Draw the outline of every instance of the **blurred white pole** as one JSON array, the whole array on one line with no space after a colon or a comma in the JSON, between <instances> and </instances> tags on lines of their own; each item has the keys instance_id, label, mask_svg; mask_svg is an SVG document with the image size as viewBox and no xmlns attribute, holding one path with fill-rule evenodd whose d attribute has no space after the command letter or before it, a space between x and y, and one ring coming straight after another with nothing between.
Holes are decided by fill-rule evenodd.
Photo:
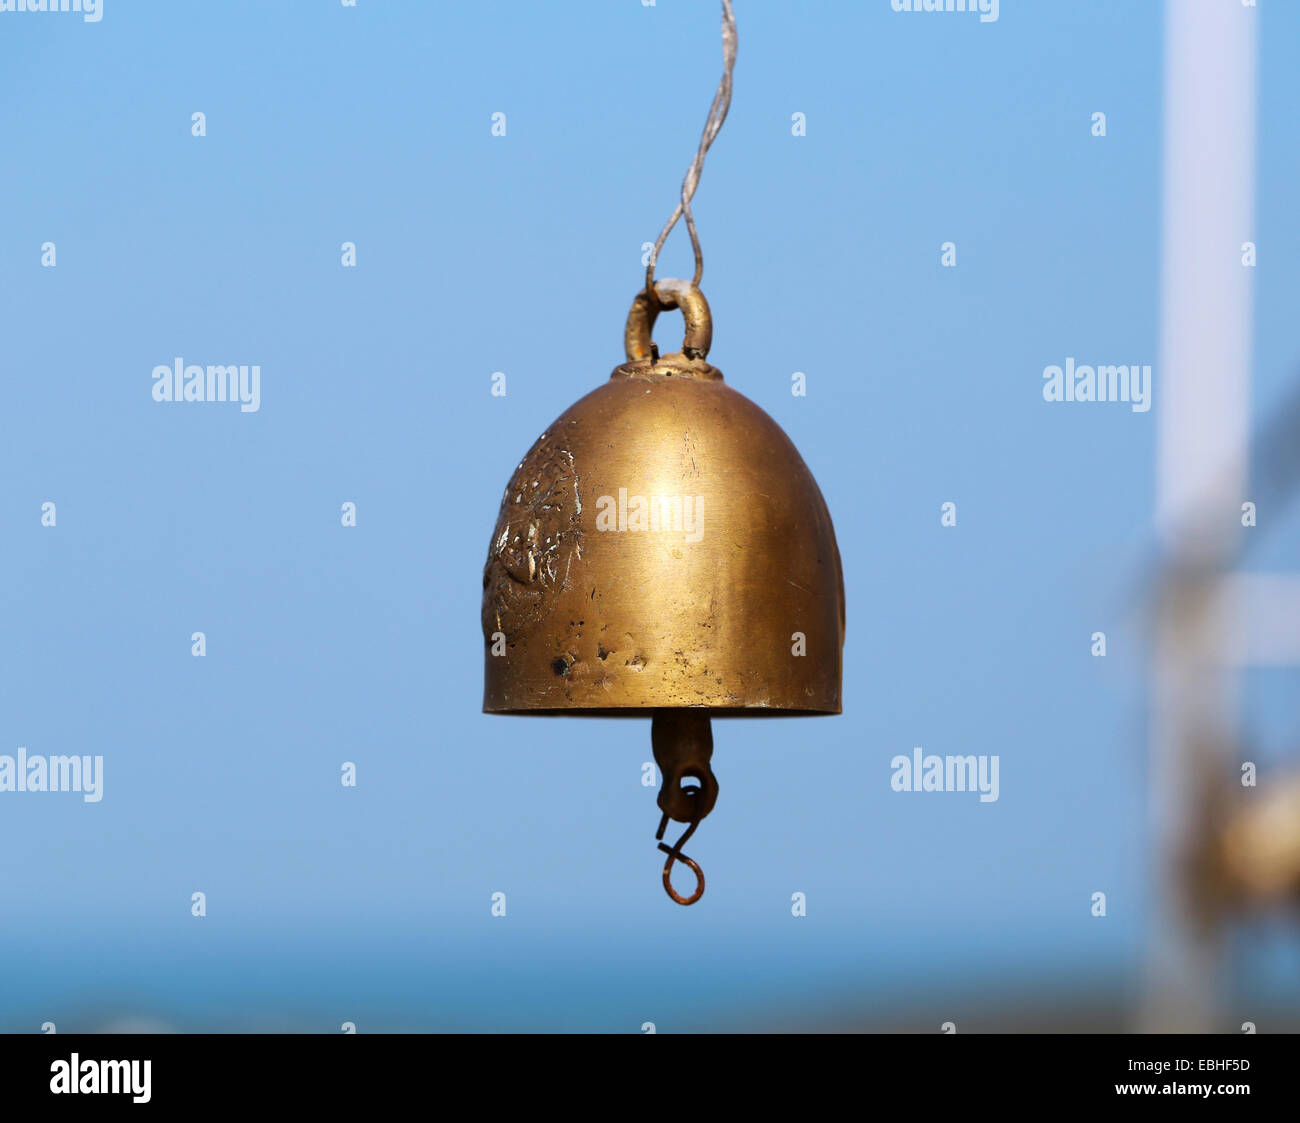
<instances>
[{"instance_id":1,"label":"blurred white pole","mask_svg":"<svg viewBox=\"0 0 1300 1123\"><path fill-rule=\"evenodd\" d=\"M1300 576L1293 573L1238 573L1219 583L1214 600L1215 633L1227 637L1226 645L1206 654L1207 658L1217 657L1223 664L1234 667L1294 667L1300 664Z\"/></svg>"},{"instance_id":2,"label":"blurred white pole","mask_svg":"<svg viewBox=\"0 0 1300 1123\"><path fill-rule=\"evenodd\" d=\"M1160 352L1152 398L1157 423L1156 524L1168 571L1213 566L1230 555L1245 494L1250 398L1251 270L1241 264L1241 243L1253 240L1257 9L1234 0L1167 0L1165 18L1163 238ZM1197 929L1183 892L1182 854L1202 823L1198 786L1215 766L1231 775L1221 749L1233 744L1235 677L1188 646L1186 610L1202 598L1172 595L1165 598L1157 625L1151 686L1151 766L1149 778L1153 832L1152 914L1142 1026L1144 1030L1205 1032L1216 1028L1216 1000L1223 974L1215 936ZM1200 620L1196 628L1214 627L1213 621Z\"/></svg>"}]
</instances>

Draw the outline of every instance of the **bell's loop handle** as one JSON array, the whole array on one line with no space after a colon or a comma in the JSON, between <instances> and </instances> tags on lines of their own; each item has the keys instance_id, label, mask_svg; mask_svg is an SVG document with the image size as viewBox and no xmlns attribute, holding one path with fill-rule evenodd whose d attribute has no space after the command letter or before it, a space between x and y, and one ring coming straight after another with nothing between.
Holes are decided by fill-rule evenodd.
<instances>
[{"instance_id":1,"label":"bell's loop handle","mask_svg":"<svg viewBox=\"0 0 1300 1123\"><path fill-rule=\"evenodd\" d=\"M641 290L635 299L630 310L625 330L625 350L629 361L657 359L657 353L651 340L651 333L661 310L677 308L681 310L685 324L685 338L681 351L689 359L705 360L711 345L712 325L710 309L702 292L694 283L675 279L663 279L655 283L653 291Z\"/></svg>"}]
</instances>

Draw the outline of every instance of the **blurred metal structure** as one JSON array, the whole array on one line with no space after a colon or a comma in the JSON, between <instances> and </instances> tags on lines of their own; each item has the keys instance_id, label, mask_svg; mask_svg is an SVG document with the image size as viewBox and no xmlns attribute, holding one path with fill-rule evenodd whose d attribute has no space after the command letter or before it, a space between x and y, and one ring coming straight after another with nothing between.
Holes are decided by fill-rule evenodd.
<instances>
[{"instance_id":1,"label":"blurred metal structure","mask_svg":"<svg viewBox=\"0 0 1300 1123\"><path fill-rule=\"evenodd\" d=\"M1161 396L1158 417L1155 521L1167 579L1158 603L1151 681L1151 812L1155 845L1152 869L1153 911L1141 1029L1206 1032L1215 1027L1221 975L1218 925L1207 922L1188 872L1189 855L1204 847L1204 791L1213 776L1224 774L1236 716L1235 676L1224 673L1211 653L1226 649L1219 616L1212 611L1217 578L1235 552L1246 479L1251 381L1251 270L1242 267L1237 248L1252 237L1255 155L1256 9L1214 0L1167 0L1166 13L1164 182L1160 346Z\"/></svg>"},{"instance_id":2,"label":"blurred metal structure","mask_svg":"<svg viewBox=\"0 0 1300 1123\"><path fill-rule=\"evenodd\" d=\"M1164 220L1161 362L1165 385L1159 417L1156 514L1163 576L1157 602L1152 681L1150 792L1156 843L1147 993L1140 1028L1166 1032L1220 1031L1219 1006L1227 974L1222 942L1229 924L1259 909L1300 906L1300 772L1294 767L1258 777L1257 787L1243 787L1240 769L1250 753L1239 730L1237 689L1241 670L1263 666L1300 666L1300 574L1241 573L1247 542L1259 539L1262 528L1243 533L1244 505L1254 503L1273 523L1300 487L1300 386L1294 386L1259 433L1250 434L1252 273L1237 255L1253 237L1257 10L1210 0L1170 0L1166 8ZM1253 453L1257 479L1247 479Z\"/></svg>"}]
</instances>

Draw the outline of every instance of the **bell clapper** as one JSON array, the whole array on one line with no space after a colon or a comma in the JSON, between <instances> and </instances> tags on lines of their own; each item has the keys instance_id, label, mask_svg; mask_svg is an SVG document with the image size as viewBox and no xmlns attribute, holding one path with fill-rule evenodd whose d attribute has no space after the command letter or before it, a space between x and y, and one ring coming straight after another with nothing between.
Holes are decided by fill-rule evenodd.
<instances>
[{"instance_id":1,"label":"bell clapper","mask_svg":"<svg viewBox=\"0 0 1300 1123\"><path fill-rule=\"evenodd\" d=\"M668 855L662 877L665 892L678 904L689 905L700 899L705 889L704 875L699 865L680 850L713 807L718 796L718 784L709 764L713 749L711 727L706 710L656 710L652 723L652 743L654 758L664 778L657 802L663 813L656 837L659 849ZM696 888L688 898L678 894L671 884L672 867L677 860L685 863L696 876ZM672 847L662 841L670 818L690 825ZM697 782L688 786L682 782L689 779Z\"/></svg>"}]
</instances>

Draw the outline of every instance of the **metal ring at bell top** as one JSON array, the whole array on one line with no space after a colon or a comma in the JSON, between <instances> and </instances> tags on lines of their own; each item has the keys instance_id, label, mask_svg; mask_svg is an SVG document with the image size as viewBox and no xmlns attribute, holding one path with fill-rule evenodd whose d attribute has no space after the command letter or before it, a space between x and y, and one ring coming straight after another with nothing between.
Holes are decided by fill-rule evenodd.
<instances>
[{"instance_id":1,"label":"metal ring at bell top","mask_svg":"<svg viewBox=\"0 0 1300 1123\"><path fill-rule=\"evenodd\" d=\"M685 337L681 352L689 359L705 360L711 345L712 324L709 306L701 290L694 283L673 279L662 279L655 284L653 294L643 289L636 297L629 313L625 331L625 350L629 361L652 359L651 331L661 310L677 308L681 310L685 324Z\"/></svg>"}]
</instances>

